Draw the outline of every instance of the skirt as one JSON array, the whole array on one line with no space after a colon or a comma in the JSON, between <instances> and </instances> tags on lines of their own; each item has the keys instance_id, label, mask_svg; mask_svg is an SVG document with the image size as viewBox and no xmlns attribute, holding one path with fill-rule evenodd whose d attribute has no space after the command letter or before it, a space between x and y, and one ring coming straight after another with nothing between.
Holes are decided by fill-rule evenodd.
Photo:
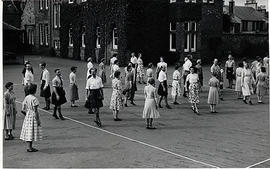
<instances>
[{"instance_id":1,"label":"skirt","mask_svg":"<svg viewBox=\"0 0 270 169\"><path fill-rule=\"evenodd\" d=\"M199 100L199 84L197 83L190 83L189 88L189 102L192 103L197 103L201 102Z\"/></svg>"},{"instance_id":2,"label":"skirt","mask_svg":"<svg viewBox=\"0 0 270 169\"><path fill-rule=\"evenodd\" d=\"M24 141L35 141L42 140L42 132L41 127L37 125L37 121L35 117L35 112L31 110L29 110L26 115L24 119L24 120L20 136L20 139Z\"/></svg>"},{"instance_id":3,"label":"skirt","mask_svg":"<svg viewBox=\"0 0 270 169\"><path fill-rule=\"evenodd\" d=\"M251 96L249 95L253 94L253 89L252 85L250 81L250 77L244 77L244 83L242 88L242 92L243 96Z\"/></svg>"},{"instance_id":4,"label":"skirt","mask_svg":"<svg viewBox=\"0 0 270 169\"><path fill-rule=\"evenodd\" d=\"M70 87L70 100L72 101L79 100L78 89L77 85L75 84L71 84Z\"/></svg>"},{"instance_id":5,"label":"skirt","mask_svg":"<svg viewBox=\"0 0 270 169\"><path fill-rule=\"evenodd\" d=\"M143 113L142 118L159 118L160 116L160 115L156 108L155 101L154 99L146 99L145 102Z\"/></svg>"},{"instance_id":6,"label":"skirt","mask_svg":"<svg viewBox=\"0 0 270 169\"><path fill-rule=\"evenodd\" d=\"M179 82L180 81L174 80L173 80L172 84L172 88L171 93L172 97L179 96L180 96L181 92L181 88Z\"/></svg>"},{"instance_id":7,"label":"skirt","mask_svg":"<svg viewBox=\"0 0 270 169\"><path fill-rule=\"evenodd\" d=\"M161 83L159 84L158 89L158 95L163 96L167 96L168 95L168 91L167 82L166 80L164 81L163 81L165 89L165 91L164 91L162 86Z\"/></svg>"},{"instance_id":8,"label":"skirt","mask_svg":"<svg viewBox=\"0 0 270 169\"><path fill-rule=\"evenodd\" d=\"M67 102L65 95L65 92L63 88L61 87L57 87L56 89L59 96L60 97L59 100L57 100L55 92L52 93L52 104L57 105L55 106L59 106Z\"/></svg>"},{"instance_id":9,"label":"skirt","mask_svg":"<svg viewBox=\"0 0 270 169\"><path fill-rule=\"evenodd\" d=\"M259 83L258 82L256 91L258 96L264 96L266 93L266 88L267 88L265 83Z\"/></svg>"},{"instance_id":10,"label":"skirt","mask_svg":"<svg viewBox=\"0 0 270 169\"><path fill-rule=\"evenodd\" d=\"M45 80L42 80L41 86L40 89L40 97L44 97L47 98L51 97L51 95L50 86L47 86L44 91L44 89L43 89L45 85Z\"/></svg>"},{"instance_id":11,"label":"skirt","mask_svg":"<svg viewBox=\"0 0 270 169\"><path fill-rule=\"evenodd\" d=\"M16 110L14 106L16 105L14 104L7 104L6 106L6 110L3 111L9 112L10 115L8 116L5 112L4 121L4 129L15 129L16 119Z\"/></svg>"},{"instance_id":12,"label":"skirt","mask_svg":"<svg viewBox=\"0 0 270 169\"><path fill-rule=\"evenodd\" d=\"M229 67L228 66L227 70L226 74L227 73L226 77L228 80L232 80L236 78L235 77L233 73L233 67Z\"/></svg>"},{"instance_id":13,"label":"skirt","mask_svg":"<svg viewBox=\"0 0 270 169\"><path fill-rule=\"evenodd\" d=\"M101 94L100 89L90 89L90 93L87 100L86 105L85 107L92 108L98 108L103 107L102 99L103 101Z\"/></svg>"},{"instance_id":14,"label":"skirt","mask_svg":"<svg viewBox=\"0 0 270 169\"><path fill-rule=\"evenodd\" d=\"M216 87L210 87L208 97L208 104L215 105L219 103L219 97L218 88Z\"/></svg>"},{"instance_id":15,"label":"skirt","mask_svg":"<svg viewBox=\"0 0 270 169\"><path fill-rule=\"evenodd\" d=\"M242 91L241 82L241 76L237 76L236 79L235 87L235 91L240 92Z\"/></svg>"}]
</instances>

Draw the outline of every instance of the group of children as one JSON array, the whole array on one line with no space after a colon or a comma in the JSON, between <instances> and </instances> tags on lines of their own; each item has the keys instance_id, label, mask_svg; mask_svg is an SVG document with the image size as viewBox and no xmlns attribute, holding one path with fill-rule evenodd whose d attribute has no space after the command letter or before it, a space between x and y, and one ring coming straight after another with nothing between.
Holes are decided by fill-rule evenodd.
<instances>
[{"instance_id":1,"label":"group of children","mask_svg":"<svg viewBox=\"0 0 270 169\"><path fill-rule=\"evenodd\" d=\"M112 94L109 108L112 110L114 121L122 121L119 117L119 112L123 106L128 107L127 103L129 99L132 105L136 105L134 102L135 91L137 91L137 77L140 84L148 84L144 88L145 103L142 113L142 118L146 119L146 129L156 129L153 125L153 119L161 117L157 109L162 107L161 102L164 98L167 109L171 109L168 103L167 65L161 56L154 76L153 64L149 63L146 72L147 83L144 80L145 76L142 57L141 53L137 59L132 52L130 61L128 65L125 69L125 85L122 87L120 67L118 65L118 60L116 56L112 57L110 66L112 82ZM201 60L198 60L196 65L190 61L190 58L185 58L185 62L183 66L176 64L175 69L172 75L171 94L173 100L173 104L178 105L178 97L182 94L188 98L194 113L200 115L197 104L200 103L200 92L203 85ZM24 120L20 138L28 143L28 152L34 152L39 151L32 147L32 142L42 139L41 128L41 124L38 112L39 101L35 96L37 89L37 85L33 84L34 79L33 74L33 70L28 62L25 69L23 70L25 91L26 96L22 104L22 112L26 115ZM229 69L236 78L235 89L239 98L243 95L243 102L251 104L250 96L254 91L254 85L256 85L256 91L258 98L258 103L262 103L262 98L268 87L268 76L266 72L268 65L260 65L254 77L254 75L245 59L234 72L234 69ZM104 58L99 65L99 76L97 76L97 69L95 69L91 59L88 59L87 69L86 100L85 106L89 109L90 115L93 109L96 116L95 123L101 128L101 122L99 116L99 108L103 106L102 100L104 99L103 92L103 84L107 82ZM61 112L61 105L67 102L60 69L55 69L56 76L52 81L53 91L51 95L49 84L49 73L46 67L46 63L42 62L40 65L42 71L41 76L41 91L40 96L45 98L46 105L45 110L50 110L50 99L55 106L53 116L54 118L64 120L64 118ZM223 97L222 91L224 71L220 67L216 58L210 70L212 76L209 81L209 90L207 102L210 106L210 113L217 113L216 106ZM4 94L5 123L6 137L7 141L13 139L12 131L15 127L16 113L17 113L15 101L16 97L13 91L13 83L9 82L4 86L8 89ZM74 102L79 99L76 77L76 73L77 67L72 66L70 76L70 95L71 107L77 107ZM159 83L157 89L155 78ZM58 110L59 117L55 114ZM230 81L229 85L233 85ZM228 67L225 72L227 73Z\"/></svg>"}]
</instances>

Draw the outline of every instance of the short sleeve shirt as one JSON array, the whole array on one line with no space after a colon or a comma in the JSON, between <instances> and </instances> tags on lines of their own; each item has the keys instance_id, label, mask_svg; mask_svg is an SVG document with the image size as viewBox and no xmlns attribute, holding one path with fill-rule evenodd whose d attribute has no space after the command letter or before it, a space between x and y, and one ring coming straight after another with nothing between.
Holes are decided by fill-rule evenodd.
<instances>
[{"instance_id":1,"label":"short sleeve shirt","mask_svg":"<svg viewBox=\"0 0 270 169\"><path fill-rule=\"evenodd\" d=\"M96 76L96 78L92 77L87 80L86 89L90 90L93 89L98 89L103 88L103 86L102 79L100 77Z\"/></svg>"},{"instance_id":2,"label":"short sleeve shirt","mask_svg":"<svg viewBox=\"0 0 270 169\"><path fill-rule=\"evenodd\" d=\"M194 83L198 82L199 79L198 74L195 73L191 74L192 73L188 74L186 81L190 83Z\"/></svg>"},{"instance_id":3,"label":"short sleeve shirt","mask_svg":"<svg viewBox=\"0 0 270 169\"><path fill-rule=\"evenodd\" d=\"M137 64L138 62L137 58L134 56L135 57L131 57L130 62L134 64Z\"/></svg>"},{"instance_id":4,"label":"short sleeve shirt","mask_svg":"<svg viewBox=\"0 0 270 169\"><path fill-rule=\"evenodd\" d=\"M180 80L181 75L179 71L177 70L175 70L173 74L173 80Z\"/></svg>"},{"instance_id":5,"label":"short sleeve shirt","mask_svg":"<svg viewBox=\"0 0 270 169\"><path fill-rule=\"evenodd\" d=\"M146 72L147 77L150 77L148 78L153 77L153 70L154 69L148 68Z\"/></svg>"},{"instance_id":6,"label":"short sleeve shirt","mask_svg":"<svg viewBox=\"0 0 270 169\"><path fill-rule=\"evenodd\" d=\"M63 83L60 78L61 77L56 76L52 81L52 86L55 87L63 87Z\"/></svg>"},{"instance_id":7,"label":"short sleeve shirt","mask_svg":"<svg viewBox=\"0 0 270 169\"><path fill-rule=\"evenodd\" d=\"M161 82L168 80L167 79L166 73L164 71L160 71L158 78L158 81Z\"/></svg>"},{"instance_id":8,"label":"short sleeve shirt","mask_svg":"<svg viewBox=\"0 0 270 169\"><path fill-rule=\"evenodd\" d=\"M73 72L71 72L69 76L70 82L70 84L76 84L76 74Z\"/></svg>"},{"instance_id":9,"label":"short sleeve shirt","mask_svg":"<svg viewBox=\"0 0 270 169\"><path fill-rule=\"evenodd\" d=\"M161 67L165 67L165 73L167 70L167 63L163 62L159 62L157 65L157 66L160 70Z\"/></svg>"}]
</instances>

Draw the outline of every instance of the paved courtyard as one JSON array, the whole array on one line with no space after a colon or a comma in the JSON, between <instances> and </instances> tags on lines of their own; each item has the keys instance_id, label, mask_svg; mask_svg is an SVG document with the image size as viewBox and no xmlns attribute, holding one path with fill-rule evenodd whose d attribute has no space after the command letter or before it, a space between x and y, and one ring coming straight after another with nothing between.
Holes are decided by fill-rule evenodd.
<instances>
[{"instance_id":1,"label":"paved courtyard","mask_svg":"<svg viewBox=\"0 0 270 169\"><path fill-rule=\"evenodd\" d=\"M124 121L117 122L113 121L112 114L109 108L110 99L112 90L109 82L104 89L105 96L104 105L101 111L102 128L97 128L93 121L94 116L87 113L87 109L83 107L85 99L86 67L86 62L65 59L36 56L27 56L25 60L30 60L34 69L35 80L39 85L40 71L37 65L42 61L46 61L52 78L54 77L54 68L61 68L64 79L64 85L69 99L69 76L71 66L78 66L77 74L80 98L78 108L71 108L69 103L64 104L62 111L67 120L63 121L56 120L51 116L52 112L39 109L44 139L33 144L39 151L35 153L26 153L26 144L21 141L19 137L24 116L20 113L17 114L16 128L14 132L15 140L9 141L4 141L3 154L5 168L47 168L51 167L56 168L84 167L103 168L109 167L114 168L131 168L136 167L165 168L212 168L261 167L266 168L270 167L270 160L269 106L268 95L265 99L265 104L257 104L256 95L252 96L254 105L246 105L241 100L237 100L233 90L225 89L224 94L224 100L217 107L218 114L211 114L207 104L208 86L203 87L199 109L202 115L198 116L191 111L190 105L185 98L180 98L181 105L172 105L171 111L165 108L159 109L161 117L153 122L157 130L145 130L145 121L141 118L144 104L143 85L138 85L138 91L135 97L136 106L130 106L120 111L120 117ZM17 97L17 108L20 110L24 95L22 83L22 65L4 65L4 84L9 81L15 82L14 90ZM204 67L205 85L210 78L209 67ZM40 102L40 107L44 107L44 100L39 95L39 90L37 94ZM172 74L173 68L170 66L168 75ZM171 95L168 102L172 102ZM169 84L172 79L169 75ZM107 78L109 75L107 66Z\"/></svg>"}]
</instances>

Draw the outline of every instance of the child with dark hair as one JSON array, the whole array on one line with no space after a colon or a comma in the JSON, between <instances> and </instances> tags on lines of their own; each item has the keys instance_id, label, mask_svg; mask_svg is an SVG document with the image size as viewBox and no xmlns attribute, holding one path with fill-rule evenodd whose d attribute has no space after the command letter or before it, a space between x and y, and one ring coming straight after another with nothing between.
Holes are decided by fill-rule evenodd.
<instances>
[{"instance_id":1,"label":"child with dark hair","mask_svg":"<svg viewBox=\"0 0 270 169\"><path fill-rule=\"evenodd\" d=\"M150 78L154 78L154 77L153 73L154 75L153 70L153 63L149 63L148 65L148 69L146 71L147 81L147 83Z\"/></svg>"},{"instance_id":2,"label":"child with dark hair","mask_svg":"<svg viewBox=\"0 0 270 169\"><path fill-rule=\"evenodd\" d=\"M25 97L25 98L22 104L22 111L26 112L26 116L25 116L21 132L20 139L27 142L28 143L28 147L27 152L34 152L38 151L38 150L32 147L33 140L34 141L38 141L42 139L41 123L38 111L39 102L35 95L37 89L37 85L33 84L31 84L29 88L29 95Z\"/></svg>"},{"instance_id":3,"label":"child with dark hair","mask_svg":"<svg viewBox=\"0 0 270 169\"><path fill-rule=\"evenodd\" d=\"M160 116L158 111L157 110L158 105L157 104L157 100L155 84L155 80L152 78L151 77L148 81L148 85L144 87L145 103L143 113L143 118L146 119L147 124L146 128L149 129L155 129L152 124L154 118L159 118Z\"/></svg>"},{"instance_id":4,"label":"child with dark hair","mask_svg":"<svg viewBox=\"0 0 270 169\"><path fill-rule=\"evenodd\" d=\"M262 104L263 102L262 100L264 95L265 95L267 87L267 78L266 69L265 67L261 67L261 72L259 73L258 74L256 78L256 83L257 91L256 89L257 93L258 103Z\"/></svg>"},{"instance_id":5,"label":"child with dark hair","mask_svg":"<svg viewBox=\"0 0 270 169\"><path fill-rule=\"evenodd\" d=\"M12 130L16 129L15 128L16 116L17 112L16 105L15 99L16 101L16 97L13 90L13 83L11 82L7 82L5 86L7 90L4 94L4 100L3 98L4 106L4 129L6 132L5 140L13 140L14 138L12 134Z\"/></svg>"},{"instance_id":6,"label":"child with dark hair","mask_svg":"<svg viewBox=\"0 0 270 169\"><path fill-rule=\"evenodd\" d=\"M113 111L113 115L114 121L121 121L121 120L118 116L119 111L123 106L122 88L122 87L120 79L120 71L116 71L114 74L114 79L112 81L112 87L113 89L111 99L110 105L110 109Z\"/></svg>"},{"instance_id":7,"label":"child with dark hair","mask_svg":"<svg viewBox=\"0 0 270 169\"><path fill-rule=\"evenodd\" d=\"M71 68L71 72L69 76L70 82L70 95L71 107L77 107L79 106L75 105L75 101L78 100L79 100L78 87L76 78L76 74L77 68L76 66L72 66Z\"/></svg>"}]
</instances>

